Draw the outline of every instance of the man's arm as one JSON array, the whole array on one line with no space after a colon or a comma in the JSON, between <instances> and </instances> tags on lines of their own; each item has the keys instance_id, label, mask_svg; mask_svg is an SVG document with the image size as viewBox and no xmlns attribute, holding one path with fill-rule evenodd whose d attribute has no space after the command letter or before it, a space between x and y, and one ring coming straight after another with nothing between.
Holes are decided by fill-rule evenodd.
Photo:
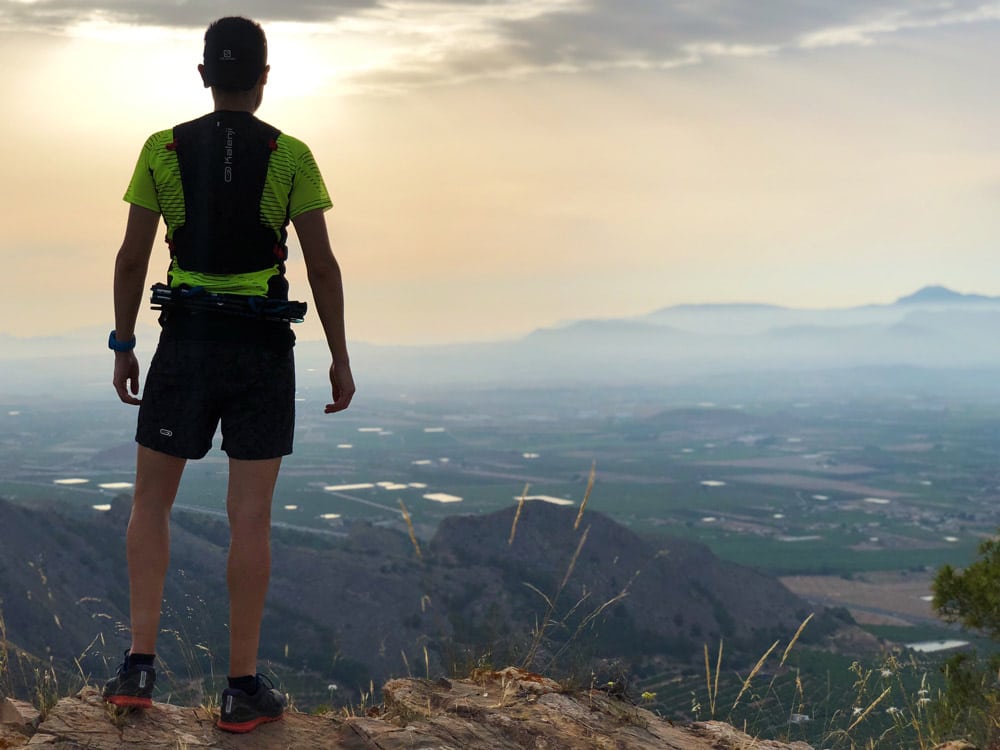
<instances>
[{"instance_id":1,"label":"man's arm","mask_svg":"<svg viewBox=\"0 0 1000 750\"><path fill-rule=\"evenodd\" d=\"M160 217L159 213L133 204L130 208L124 239L116 259L114 277L115 338L122 342L132 339L139 308L141 304L149 261ZM115 352L113 383L120 399L125 403L137 405L141 402L136 397L139 391L139 368L134 352Z\"/></svg>"},{"instance_id":2,"label":"man's arm","mask_svg":"<svg viewBox=\"0 0 1000 750\"><path fill-rule=\"evenodd\" d=\"M355 387L347 349L344 316L344 301L341 271L331 248L323 211L318 209L304 212L292 220L300 243L315 304L325 334L332 358L330 373L333 401L324 408L326 413L341 411L349 406L355 392Z\"/></svg>"}]
</instances>

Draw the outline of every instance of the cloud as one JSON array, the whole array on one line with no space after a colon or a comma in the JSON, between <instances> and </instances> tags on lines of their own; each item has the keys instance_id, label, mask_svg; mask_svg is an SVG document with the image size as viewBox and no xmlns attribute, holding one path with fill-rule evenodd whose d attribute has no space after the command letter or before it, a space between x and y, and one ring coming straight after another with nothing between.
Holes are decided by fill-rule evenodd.
<instances>
[{"instance_id":1,"label":"cloud","mask_svg":"<svg viewBox=\"0 0 1000 750\"><path fill-rule=\"evenodd\" d=\"M798 41L798 46L804 49L820 47L849 45L866 46L877 43L880 38L901 32L939 27L999 21L1000 17L1000 3L949 3L926 8L909 8L905 10L884 9L881 13L854 23L835 25L803 35Z\"/></svg>"},{"instance_id":2,"label":"cloud","mask_svg":"<svg viewBox=\"0 0 1000 750\"><path fill-rule=\"evenodd\" d=\"M354 46L371 44L371 61L345 73L360 84L393 88L489 77L513 77L540 71L575 72L622 68L657 69L697 64L713 58L764 55L829 46L874 44L890 35L911 30L1000 20L1000 1L964 0L385 0L245 0L238 11L263 22L296 22L313 25L317 33L330 36L332 50L341 41ZM234 12L228 0L211 0L196 3L147 0L0 0L0 27L61 29L95 19L108 23L201 29L212 18Z\"/></svg>"},{"instance_id":3,"label":"cloud","mask_svg":"<svg viewBox=\"0 0 1000 750\"><path fill-rule=\"evenodd\" d=\"M113 23L167 27L188 27L203 28L215 18L228 15L242 15L263 21L325 22L378 5L378 0L286 0L280 3L269 0L245 0L237 5L226 0L200 0L196 2L165 2L161 0L95 0L91 3L77 0L0 0L0 25L9 28L22 28L34 30L58 30L95 19Z\"/></svg>"},{"instance_id":4,"label":"cloud","mask_svg":"<svg viewBox=\"0 0 1000 750\"><path fill-rule=\"evenodd\" d=\"M405 28L409 43L396 49L390 66L374 66L356 78L370 84L405 88L416 84L461 82L469 79L518 76L543 71L567 73L622 69L654 70L694 65L716 58L762 56L826 46L873 45L896 33L942 26L989 22L1000 19L1000 3L977 0L728 0L535 0L423 2L400 0L359 11L355 18L367 20L371 34L384 37Z\"/></svg>"},{"instance_id":5,"label":"cloud","mask_svg":"<svg viewBox=\"0 0 1000 750\"><path fill-rule=\"evenodd\" d=\"M910 29L997 19L1000 14L1000 2L984 3L980 0L957 0L953 2L901 0L660 0L591 0L575 9L505 24L504 36L518 49L524 61L543 66L555 65L589 67L602 64L613 66L625 60L654 65L686 60L695 62L710 56L737 54L770 54L781 50L815 46L818 39L830 44L868 44L881 35Z\"/></svg>"}]
</instances>

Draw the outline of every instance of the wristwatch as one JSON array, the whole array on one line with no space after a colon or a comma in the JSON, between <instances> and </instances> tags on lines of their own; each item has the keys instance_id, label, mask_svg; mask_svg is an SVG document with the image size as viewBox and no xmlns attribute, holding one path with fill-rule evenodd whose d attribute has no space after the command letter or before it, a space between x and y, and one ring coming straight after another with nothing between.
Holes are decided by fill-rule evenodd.
<instances>
[{"instance_id":1,"label":"wristwatch","mask_svg":"<svg viewBox=\"0 0 1000 750\"><path fill-rule=\"evenodd\" d=\"M108 345L110 349L116 352L129 352L133 350L136 344L136 339L134 335L130 340L123 342L117 340L114 329L112 329L109 336Z\"/></svg>"}]
</instances>

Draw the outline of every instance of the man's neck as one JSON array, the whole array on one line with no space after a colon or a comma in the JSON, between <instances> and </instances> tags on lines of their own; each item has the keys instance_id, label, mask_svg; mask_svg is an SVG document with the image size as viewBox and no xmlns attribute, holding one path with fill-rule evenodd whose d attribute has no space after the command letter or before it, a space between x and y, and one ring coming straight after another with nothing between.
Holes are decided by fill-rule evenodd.
<instances>
[{"instance_id":1,"label":"man's neck","mask_svg":"<svg viewBox=\"0 0 1000 750\"><path fill-rule=\"evenodd\" d=\"M256 89L252 89L248 91L229 92L213 89L214 107L215 111L241 111L253 114L259 106L259 97Z\"/></svg>"}]
</instances>

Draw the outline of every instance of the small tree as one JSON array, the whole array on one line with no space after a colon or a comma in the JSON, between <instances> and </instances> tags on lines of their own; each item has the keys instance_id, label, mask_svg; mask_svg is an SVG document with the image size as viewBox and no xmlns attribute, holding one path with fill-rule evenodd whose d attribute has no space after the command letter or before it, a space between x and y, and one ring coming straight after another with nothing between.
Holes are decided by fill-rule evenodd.
<instances>
[{"instance_id":1,"label":"small tree","mask_svg":"<svg viewBox=\"0 0 1000 750\"><path fill-rule=\"evenodd\" d=\"M982 631L992 639L1000 641L1000 540L986 540L979 545L979 558L960 572L949 565L944 566L936 575L933 585L933 605L939 616L950 622L959 622L967 628Z\"/></svg>"},{"instance_id":2,"label":"small tree","mask_svg":"<svg viewBox=\"0 0 1000 750\"><path fill-rule=\"evenodd\" d=\"M937 729L945 736L966 736L984 747L997 747L997 731L1000 726L1000 703L997 692L997 677L1000 666L1000 654L994 653L985 659L977 654L959 653L947 660L940 670L946 682L943 694L934 702L930 714ZM1000 540L986 540L979 545L978 558L960 572L948 564L939 570L933 584L933 606L939 616L950 622L959 622L967 628L982 632L995 641L1000 641Z\"/></svg>"}]
</instances>

